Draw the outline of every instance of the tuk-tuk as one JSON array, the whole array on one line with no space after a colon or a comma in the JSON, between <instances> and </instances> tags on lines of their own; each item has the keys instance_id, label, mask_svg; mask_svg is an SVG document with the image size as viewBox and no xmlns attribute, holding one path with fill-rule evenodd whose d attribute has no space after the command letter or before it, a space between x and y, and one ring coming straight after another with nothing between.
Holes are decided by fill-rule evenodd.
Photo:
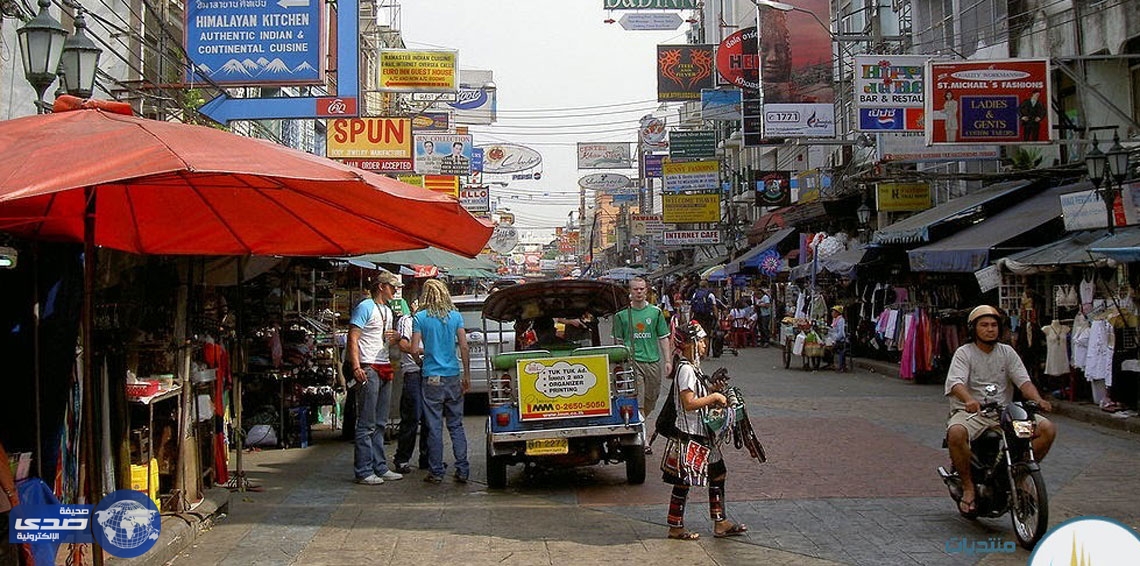
<instances>
[{"instance_id":1,"label":"tuk-tuk","mask_svg":"<svg viewBox=\"0 0 1140 566\"><path fill-rule=\"evenodd\" d=\"M600 281L570 279L518 284L498 290L487 298L483 311L484 332L504 332L504 325L513 325L515 338L521 342L531 335L538 342L493 357L489 388L489 409L486 450L488 487L498 489L507 487L507 466L518 463L551 467L573 467L606 463L625 463L628 483L641 484L645 479L645 426L639 410L630 352L624 345L602 345L597 321L609 317L629 304L628 291L619 285ZM551 331L555 318L587 322L582 325L567 325L561 336Z\"/></svg>"}]
</instances>

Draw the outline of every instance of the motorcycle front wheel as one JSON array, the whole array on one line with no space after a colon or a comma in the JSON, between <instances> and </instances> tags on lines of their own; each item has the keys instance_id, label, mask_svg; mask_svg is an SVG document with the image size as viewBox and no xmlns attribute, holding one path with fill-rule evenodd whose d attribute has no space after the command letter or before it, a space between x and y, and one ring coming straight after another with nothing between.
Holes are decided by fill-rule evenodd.
<instances>
[{"instance_id":1,"label":"motorcycle front wheel","mask_svg":"<svg viewBox=\"0 0 1140 566\"><path fill-rule=\"evenodd\" d=\"M1023 465L1015 465L1013 472L1013 481L1016 492L1015 506L1011 510L1011 517L1016 536L1020 545L1027 550L1032 550L1048 529L1048 498L1044 481L1040 471L1032 471Z\"/></svg>"}]
</instances>

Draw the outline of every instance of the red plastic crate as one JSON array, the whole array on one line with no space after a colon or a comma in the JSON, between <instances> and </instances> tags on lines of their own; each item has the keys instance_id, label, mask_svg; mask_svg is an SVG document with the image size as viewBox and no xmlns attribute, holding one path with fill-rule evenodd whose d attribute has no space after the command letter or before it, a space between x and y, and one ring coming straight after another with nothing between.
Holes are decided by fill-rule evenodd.
<instances>
[{"instance_id":1,"label":"red plastic crate","mask_svg":"<svg viewBox=\"0 0 1140 566\"><path fill-rule=\"evenodd\" d=\"M159 382L143 382L141 383L130 383L126 384L126 392L129 397L145 397L153 395L159 391Z\"/></svg>"}]
</instances>

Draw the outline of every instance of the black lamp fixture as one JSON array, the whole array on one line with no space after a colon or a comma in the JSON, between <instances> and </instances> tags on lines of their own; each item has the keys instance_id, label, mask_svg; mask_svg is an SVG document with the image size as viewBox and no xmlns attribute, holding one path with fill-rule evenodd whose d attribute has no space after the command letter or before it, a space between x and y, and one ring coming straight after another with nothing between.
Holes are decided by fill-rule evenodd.
<instances>
[{"instance_id":1,"label":"black lamp fixture","mask_svg":"<svg viewBox=\"0 0 1140 566\"><path fill-rule=\"evenodd\" d=\"M867 226L869 222L872 211L868 204L864 201L856 210L857 219L861 227L862 226Z\"/></svg>"},{"instance_id":2,"label":"black lamp fixture","mask_svg":"<svg viewBox=\"0 0 1140 566\"><path fill-rule=\"evenodd\" d=\"M17 32L26 79L37 92L37 107L42 114L44 110L43 95L55 80L68 30L49 13L50 0L38 0L39 11L35 17L17 30Z\"/></svg>"},{"instance_id":3,"label":"black lamp fixture","mask_svg":"<svg viewBox=\"0 0 1140 566\"><path fill-rule=\"evenodd\" d=\"M1085 162L1089 179L1105 203L1107 215L1107 226L1110 232L1115 232L1114 209L1116 200L1121 191L1121 186L1128 173L1129 161L1129 152L1121 146L1118 134L1114 132L1114 143L1107 154L1099 150L1099 143L1094 134L1093 147L1085 156Z\"/></svg>"},{"instance_id":4,"label":"black lamp fixture","mask_svg":"<svg viewBox=\"0 0 1140 566\"><path fill-rule=\"evenodd\" d=\"M95 78L101 51L86 34L86 23L83 10L79 9L76 14L75 21L75 32L64 43L60 65L64 90L69 94L82 98L90 98L94 90Z\"/></svg>"}]
</instances>

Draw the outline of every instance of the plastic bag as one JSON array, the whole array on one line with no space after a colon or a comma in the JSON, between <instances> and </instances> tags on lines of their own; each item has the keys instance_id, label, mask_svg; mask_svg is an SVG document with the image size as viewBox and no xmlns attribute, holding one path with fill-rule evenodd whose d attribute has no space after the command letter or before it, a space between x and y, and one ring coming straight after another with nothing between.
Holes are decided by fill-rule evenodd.
<instances>
[{"instance_id":1,"label":"plastic bag","mask_svg":"<svg viewBox=\"0 0 1140 566\"><path fill-rule=\"evenodd\" d=\"M802 355L804 346L806 339L806 334L802 333L797 334L793 345L792 352L795 355Z\"/></svg>"},{"instance_id":2,"label":"plastic bag","mask_svg":"<svg viewBox=\"0 0 1140 566\"><path fill-rule=\"evenodd\" d=\"M276 432L271 425L264 424L259 424L251 427L246 436L245 443L246 447L265 447L276 446L278 443Z\"/></svg>"}]
</instances>

